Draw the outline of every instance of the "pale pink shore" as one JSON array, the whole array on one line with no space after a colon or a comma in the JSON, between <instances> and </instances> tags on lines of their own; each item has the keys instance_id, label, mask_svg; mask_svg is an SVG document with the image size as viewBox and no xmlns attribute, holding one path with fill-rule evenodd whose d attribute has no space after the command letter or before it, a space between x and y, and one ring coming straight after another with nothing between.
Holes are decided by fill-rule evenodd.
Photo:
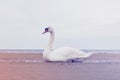
<instances>
[{"instance_id":1,"label":"pale pink shore","mask_svg":"<svg viewBox=\"0 0 120 80\"><path fill-rule=\"evenodd\" d=\"M120 80L120 63L99 63L101 64L84 63L74 62L76 63L59 62L53 62L55 63L47 62L39 62L35 63L31 62L28 63L24 62L0 62L0 80ZM0 54L0 59L12 59L16 58L23 59L42 59L40 54L14 54L10 53L12 54ZM105 60L110 59L110 60L113 59L120 60L120 54L95 54L88 59L88 60L107 59Z\"/></svg>"}]
</instances>

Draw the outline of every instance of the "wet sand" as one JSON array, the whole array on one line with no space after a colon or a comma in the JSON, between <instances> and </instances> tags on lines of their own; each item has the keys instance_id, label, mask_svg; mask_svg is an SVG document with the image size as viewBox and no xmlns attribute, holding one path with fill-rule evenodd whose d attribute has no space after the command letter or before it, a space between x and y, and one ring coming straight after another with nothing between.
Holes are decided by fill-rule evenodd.
<instances>
[{"instance_id":1,"label":"wet sand","mask_svg":"<svg viewBox=\"0 0 120 80\"><path fill-rule=\"evenodd\" d=\"M15 62L14 59L39 59L37 60L42 59L41 54L12 54L3 53L5 54L0 54L0 59L9 60L13 59L13 61L11 62L0 62L0 80L120 80L120 63L84 63L76 62L72 63L64 62L30 62ZM106 60L120 60L120 54L93 54L88 60Z\"/></svg>"}]
</instances>

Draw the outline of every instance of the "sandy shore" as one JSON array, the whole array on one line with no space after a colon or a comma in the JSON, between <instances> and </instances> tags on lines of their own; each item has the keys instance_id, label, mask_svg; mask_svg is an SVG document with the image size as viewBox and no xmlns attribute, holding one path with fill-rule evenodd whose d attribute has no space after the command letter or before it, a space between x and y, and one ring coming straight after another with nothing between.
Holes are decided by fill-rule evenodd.
<instances>
[{"instance_id":1,"label":"sandy shore","mask_svg":"<svg viewBox=\"0 0 120 80\"><path fill-rule=\"evenodd\" d=\"M35 63L31 62L26 63L24 62L16 62L12 61L14 62L0 62L0 80L120 80L120 63L94 63L96 64L88 63L81 63L77 62L73 63L61 62L53 62L55 63L47 62L39 62ZM17 59L15 58L24 59L42 59L40 54L14 54L10 53L8 54L0 54L0 59ZM97 59L98 60L103 59L112 60L110 59L120 60L120 54L95 54L89 58L89 60L93 60Z\"/></svg>"}]
</instances>

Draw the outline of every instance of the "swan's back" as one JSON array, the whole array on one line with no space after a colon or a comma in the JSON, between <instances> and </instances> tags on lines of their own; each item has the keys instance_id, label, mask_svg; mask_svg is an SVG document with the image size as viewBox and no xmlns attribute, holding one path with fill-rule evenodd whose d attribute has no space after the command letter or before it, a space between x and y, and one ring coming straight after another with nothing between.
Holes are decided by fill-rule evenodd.
<instances>
[{"instance_id":1,"label":"swan's back","mask_svg":"<svg viewBox=\"0 0 120 80\"><path fill-rule=\"evenodd\" d=\"M69 47L62 47L64 48L60 48L56 49L49 53L49 60L54 61L60 61L58 60L62 61L66 61L70 59L83 58L85 58L91 55L89 54L84 52L77 49L76 49Z\"/></svg>"}]
</instances>

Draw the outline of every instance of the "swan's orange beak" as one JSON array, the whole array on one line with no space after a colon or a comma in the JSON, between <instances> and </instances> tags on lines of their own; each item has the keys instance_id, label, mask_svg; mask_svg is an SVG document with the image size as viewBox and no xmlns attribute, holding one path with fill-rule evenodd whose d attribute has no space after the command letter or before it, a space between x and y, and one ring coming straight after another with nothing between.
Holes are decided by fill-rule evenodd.
<instances>
[{"instance_id":1,"label":"swan's orange beak","mask_svg":"<svg viewBox=\"0 0 120 80\"><path fill-rule=\"evenodd\" d=\"M47 31L45 31L41 34L43 34L47 33Z\"/></svg>"},{"instance_id":2,"label":"swan's orange beak","mask_svg":"<svg viewBox=\"0 0 120 80\"><path fill-rule=\"evenodd\" d=\"M41 33L43 34L47 33L45 32Z\"/></svg>"}]
</instances>

